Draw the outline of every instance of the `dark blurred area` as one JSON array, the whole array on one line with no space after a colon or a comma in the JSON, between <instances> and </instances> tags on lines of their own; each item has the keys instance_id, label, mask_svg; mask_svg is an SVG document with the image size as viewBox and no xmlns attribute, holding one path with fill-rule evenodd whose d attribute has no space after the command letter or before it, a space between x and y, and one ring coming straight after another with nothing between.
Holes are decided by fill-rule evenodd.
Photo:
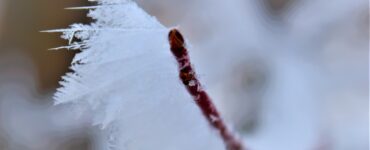
<instances>
[{"instance_id":1,"label":"dark blurred area","mask_svg":"<svg viewBox=\"0 0 370 150\"><path fill-rule=\"evenodd\" d=\"M67 71L74 52L70 51L47 51L51 48L68 44L59 38L60 34L50 34L42 33L39 31L60 28L65 28L75 22L88 22L86 15L87 11L68 11L63 8L67 7L88 5L88 2L83 0L66 0L62 1L52 0L35 0L31 1L15 0L0 0L0 90L0 150L58 150L91 149L89 141L88 128L83 126L81 123L68 117L64 108L51 109L52 100L51 96L58 86L58 82Z\"/></svg>"},{"instance_id":2,"label":"dark blurred area","mask_svg":"<svg viewBox=\"0 0 370 150\"><path fill-rule=\"evenodd\" d=\"M53 91L58 85L57 83L60 78L67 70L74 52L64 51L47 51L51 48L67 44L66 41L61 40L58 34L53 35L44 33L40 33L40 31L59 28L65 28L75 22L88 23L88 18L86 16L87 11L70 11L63 9L67 7L88 5L88 2L81 0L51 1L47 0L23 1L17 0L2 0L0 9L2 18L0 25L1 29L0 40L0 52L2 55L16 51L28 56L35 65L38 83L38 90L43 93Z\"/></svg>"}]
</instances>

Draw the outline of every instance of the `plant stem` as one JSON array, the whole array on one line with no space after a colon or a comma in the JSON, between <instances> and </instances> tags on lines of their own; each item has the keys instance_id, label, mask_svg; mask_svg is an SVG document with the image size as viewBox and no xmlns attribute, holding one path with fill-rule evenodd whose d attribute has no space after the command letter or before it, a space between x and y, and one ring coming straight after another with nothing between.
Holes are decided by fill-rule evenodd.
<instances>
[{"instance_id":1,"label":"plant stem","mask_svg":"<svg viewBox=\"0 0 370 150\"><path fill-rule=\"evenodd\" d=\"M234 136L227 127L216 108L211 99L202 87L191 64L187 49L186 48L184 39L180 32L176 29L172 29L169 33L169 38L170 48L178 63L179 71L179 76L184 85L193 98L196 103L201 110L203 114L212 127L219 131L220 135L222 138L228 150L244 150L244 146L242 145L241 141Z\"/></svg>"}]
</instances>

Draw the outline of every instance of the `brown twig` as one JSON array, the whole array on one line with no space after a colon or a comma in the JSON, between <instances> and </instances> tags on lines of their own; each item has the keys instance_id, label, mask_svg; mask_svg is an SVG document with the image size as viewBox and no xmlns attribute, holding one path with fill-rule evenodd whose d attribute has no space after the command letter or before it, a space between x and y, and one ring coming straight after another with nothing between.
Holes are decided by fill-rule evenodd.
<instances>
[{"instance_id":1,"label":"brown twig","mask_svg":"<svg viewBox=\"0 0 370 150\"><path fill-rule=\"evenodd\" d=\"M196 76L196 74L190 62L189 56L186 48L185 47L185 42L183 37L180 32L176 29L172 29L169 33L169 41L171 50L176 59L178 63L179 71L179 76L184 85L188 91L194 99L194 100L201 110L203 114L211 125L213 127L218 130L228 150L245 150L241 142L232 134L223 121L220 115L208 94L205 92Z\"/></svg>"}]
</instances>

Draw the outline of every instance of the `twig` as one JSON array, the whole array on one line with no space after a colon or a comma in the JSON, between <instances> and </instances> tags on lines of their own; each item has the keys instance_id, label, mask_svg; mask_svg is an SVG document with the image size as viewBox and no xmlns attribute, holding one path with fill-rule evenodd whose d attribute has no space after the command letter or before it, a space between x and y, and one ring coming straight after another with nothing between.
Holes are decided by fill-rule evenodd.
<instances>
[{"instance_id":1,"label":"twig","mask_svg":"<svg viewBox=\"0 0 370 150\"><path fill-rule=\"evenodd\" d=\"M196 74L191 64L187 50L185 47L185 42L183 37L180 32L176 29L172 29L169 33L169 38L170 48L178 63L179 71L179 76L184 85L193 98L196 103L201 110L203 114L211 125L213 127L218 130L228 150L246 150L242 144L230 131L225 124L216 108L211 99L206 92L205 92L196 76Z\"/></svg>"}]
</instances>

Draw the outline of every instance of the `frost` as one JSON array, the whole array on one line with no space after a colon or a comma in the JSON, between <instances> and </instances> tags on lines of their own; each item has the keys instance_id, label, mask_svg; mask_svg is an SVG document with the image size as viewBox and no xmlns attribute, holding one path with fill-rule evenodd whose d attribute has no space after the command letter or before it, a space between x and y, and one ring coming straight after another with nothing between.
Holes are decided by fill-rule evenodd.
<instances>
[{"instance_id":1,"label":"frost","mask_svg":"<svg viewBox=\"0 0 370 150\"><path fill-rule=\"evenodd\" d=\"M67 104L72 105L78 113L91 113L93 124L101 127L104 136L103 147L110 149L147 150L151 149L172 150L190 149L195 150L210 149L214 150L223 149L223 143L211 129L178 79L177 67L174 59L170 52L167 40L168 29L140 8L134 2L127 0L98 0L98 6L90 7L81 7L81 9L90 9L88 16L96 20L89 25L77 24L71 25L69 29L52 30L47 32L63 32L63 38L69 41L69 46L59 47L75 50L81 50L73 60L71 68L74 72L66 74L60 83L62 86L54 96L55 104Z\"/></svg>"}]
</instances>

